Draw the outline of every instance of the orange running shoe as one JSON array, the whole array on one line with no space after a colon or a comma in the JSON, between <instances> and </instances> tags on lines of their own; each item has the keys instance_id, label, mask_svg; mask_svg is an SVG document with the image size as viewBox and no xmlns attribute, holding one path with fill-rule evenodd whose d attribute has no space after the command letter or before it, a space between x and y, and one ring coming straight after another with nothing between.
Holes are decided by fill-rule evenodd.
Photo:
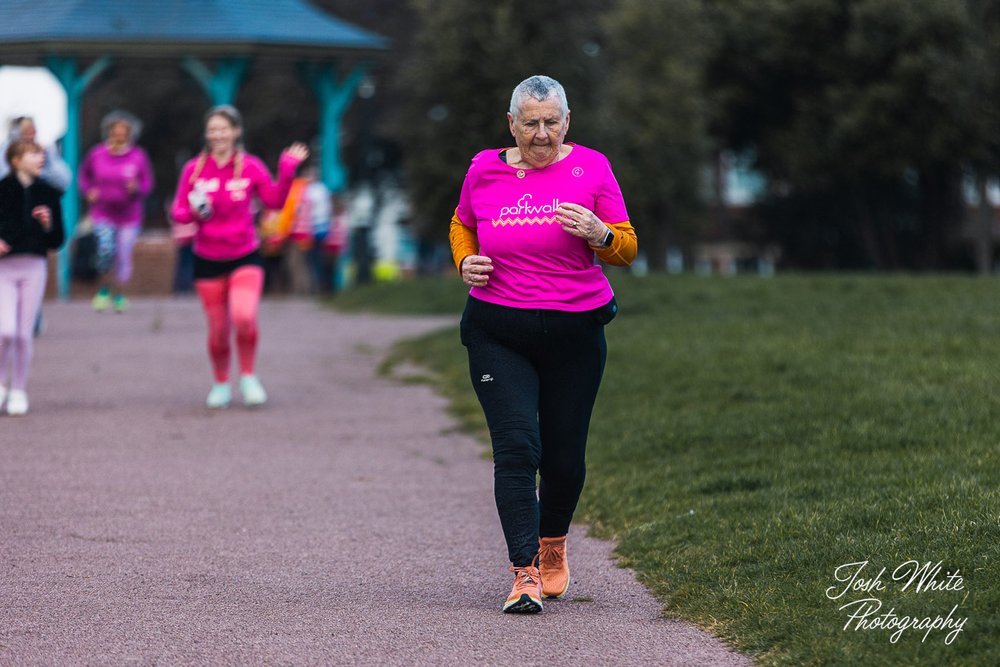
<instances>
[{"instance_id":1,"label":"orange running shoe","mask_svg":"<svg viewBox=\"0 0 1000 667\"><path fill-rule=\"evenodd\" d=\"M567 536L559 537L542 537L538 540L540 545L538 560L540 573L542 580L542 592L545 598L560 598L568 591L570 575L566 553L566 544Z\"/></svg>"},{"instance_id":2,"label":"orange running shoe","mask_svg":"<svg viewBox=\"0 0 1000 667\"><path fill-rule=\"evenodd\" d=\"M515 572L515 580L512 590L503 607L503 613L518 613L522 614L537 613L542 611L542 595L541 578L537 567L532 565L524 567L510 567L510 571Z\"/></svg>"}]
</instances>

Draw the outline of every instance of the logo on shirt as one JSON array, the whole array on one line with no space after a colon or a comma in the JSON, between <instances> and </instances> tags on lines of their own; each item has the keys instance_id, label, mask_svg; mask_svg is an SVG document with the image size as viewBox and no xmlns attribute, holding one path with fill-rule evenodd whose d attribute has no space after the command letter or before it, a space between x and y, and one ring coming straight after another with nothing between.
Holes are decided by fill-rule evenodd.
<instances>
[{"instance_id":1,"label":"logo on shirt","mask_svg":"<svg viewBox=\"0 0 1000 667\"><path fill-rule=\"evenodd\" d=\"M203 179L199 178L195 183L194 187L202 192L208 193L211 192L218 192L220 188L220 180L216 177L209 179Z\"/></svg>"},{"instance_id":2,"label":"logo on shirt","mask_svg":"<svg viewBox=\"0 0 1000 667\"><path fill-rule=\"evenodd\" d=\"M227 180L223 185L218 177L214 177L209 179L198 178L193 186L202 192L209 193L219 192L223 187L226 192L230 193L230 198L233 202L247 200L247 193L251 183L250 178L235 178Z\"/></svg>"},{"instance_id":3,"label":"logo on shirt","mask_svg":"<svg viewBox=\"0 0 1000 667\"><path fill-rule=\"evenodd\" d=\"M538 205L531 205L533 195L526 193L518 200L516 205L501 207L498 218L491 221L494 226L546 224L556 224L555 212L560 204L559 199L553 199L550 203Z\"/></svg>"},{"instance_id":4,"label":"logo on shirt","mask_svg":"<svg viewBox=\"0 0 1000 667\"><path fill-rule=\"evenodd\" d=\"M584 170L580 167L578 166L574 168L573 167L572 174L574 177L580 177L584 174Z\"/></svg>"},{"instance_id":5,"label":"logo on shirt","mask_svg":"<svg viewBox=\"0 0 1000 667\"><path fill-rule=\"evenodd\" d=\"M250 185L250 180L247 178L236 178L226 181L225 188L230 194L231 200L235 202L245 200L247 197L247 190Z\"/></svg>"}]
</instances>

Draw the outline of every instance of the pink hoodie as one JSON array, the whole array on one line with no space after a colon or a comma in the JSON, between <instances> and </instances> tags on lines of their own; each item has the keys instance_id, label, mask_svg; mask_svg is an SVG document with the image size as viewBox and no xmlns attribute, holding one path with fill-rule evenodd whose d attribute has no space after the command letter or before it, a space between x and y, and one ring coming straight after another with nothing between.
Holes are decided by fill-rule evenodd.
<instances>
[{"instance_id":1,"label":"pink hoodie","mask_svg":"<svg viewBox=\"0 0 1000 667\"><path fill-rule=\"evenodd\" d=\"M99 144L88 152L79 170L78 177L80 192L85 195L92 190L97 190L97 200L90 205L90 212L95 221L122 226L141 224L143 216L143 203L153 186L153 175L148 155L141 147L132 145L122 154L112 154L106 144ZM131 192L128 187L129 181L134 181L136 189Z\"/></svg>"},{"instance_id":2,"label":"pink hoodie","mask_svg":"<svg viewBox=\"0 0 1000 667\"><path fill-rule=\"evenodd\" d=\"M283 207L300 160L285 153L280 156L277 183L273 182L267 168L259 158L240 151L221 168L210 156L199 155L184 165L171 211L172 218L179 223L198 223L198 230L194 238L194 251L198 256L215 261L227 261L248 255L259 246L250 204L255 194L268 209L279 209ZM201 220L192 212L187 196L195 186L205 192L211 204L213 214L206 220ZM237 174L237 161L242 162Z\"/></svg>"}]
</instances>

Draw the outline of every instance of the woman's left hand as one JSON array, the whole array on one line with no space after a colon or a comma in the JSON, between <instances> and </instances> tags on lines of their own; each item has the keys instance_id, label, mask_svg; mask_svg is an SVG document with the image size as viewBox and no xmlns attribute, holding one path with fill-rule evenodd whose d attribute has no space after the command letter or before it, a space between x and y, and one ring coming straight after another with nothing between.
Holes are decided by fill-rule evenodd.
<instances>
[{"instance_id":1,"label":"woman's left hand","mask_svg":"<svg viewBox=\"0 0 1000 667\"><path fill-rule=\"evenodd\" d=\"M309 156L309 151L306 145L301 142L296 142L289 146L285 151L285 153L300 162L305 161Z\"/></svg>"},{"instance_id":2,"label":"woman's left hand","mask_svg":"<svg viewBox=\"0 0 1000 667\"><path fill-rule=\"evenodd\" d=\"M563 231L586 240L590 246L599 246L604 242L609 228L591 211L580 205L571 203L563 203L556 209L557 219L562 225Z\"/></svg>"},{"instance_id":3,"label":"woman's left hand","mask_svg":"<svg viewBox=\"0 0 1000 667\"><path fill-rule=\"evenodd\" d=\"M51 228L52 218L51 208L41 205L33 208L31 214L40 224L46 231Z\"/></svg>"}]
</instances>

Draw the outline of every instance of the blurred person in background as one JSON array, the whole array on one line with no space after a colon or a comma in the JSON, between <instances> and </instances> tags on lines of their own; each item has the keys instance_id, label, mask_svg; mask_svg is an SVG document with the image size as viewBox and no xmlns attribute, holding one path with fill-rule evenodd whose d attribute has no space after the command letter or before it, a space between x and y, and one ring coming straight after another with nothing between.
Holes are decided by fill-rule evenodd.
<instances>
[{"instance_id":1,"label":"blurred person in background","mask_svg":"<svg viewBox=\"0 0 1000 667\"><path fill-rule=\"evenodd\" d=\"M171 227L171 233L176 245L176 251L172 290L174 294L188 294L194 292L193 275L193 260L192 242L197 226L193 223L179 224L171 219L174 192L164 199L165 216Z\"/></svg>"},{"instance_id":2,"label":"blurred person in background","mask_svg":"<svg viewBox=\"0 0 1000 667\"><path fill-rule=\"evenodd\" d=\"M63 195L71 183L72 171L55 146L42 146L45 156L45 163L42 170L41 178ZM8 133L4 142L0 147L0 178L6 177L10 172L10 167L3 158L10 144L19 139L24 139L41 144L37 139L37 127L33 118L29 116L19 116L11 120ZM33 330L36 336L41 334L43 327L43 319L40 307Z\"/></svg>"},{"instance_id":3,"label":"blurred person in background","mask_svg":"<svg viewBox=\"0 0 1000 667\"><path fill-rule=\"evenodd\" d=\"M261 213L259 232L261 239L261 249L265 259L265 292L288 292L295 294L304 294L310 292L310 278L305 255L313 243L312 227L309 218L310 203L305 197L309 179L305 178L306 165L302 162L297 170L298 176L294 178L283 206L280 210L266 210Z\"/></svg>"},{"instance_id":4,"label":"blurred person in background","mask_svg":"<svg viewBox=\"0 0 1000 667\"><path fill-rule=\"evenodd\" d=\"M323 275L327 263L323 262L322 249L331 227L332 212L330 191L317 177L318 172L314 164L304 163L299 166L298 175L293 181L282 210L268 210L263 212L260 226L261 248L265 258L265 290L289 291L295 294L316 293L322 291L324 283L332 283L332 274Z\"/></svg>"},{"instance_id":5,"label":"blurred person in background","mask_svg":"<svg viewBox=\"0 0 1000 667\"><path fill-rule=\"evenodd\" d=\"M258 407L266 402L267 395L255 372L258 327L257 316L264 278L259 240L256 232L251 204L255 196L269 209L282 209L288 194L297 168L310 154L303 143L294 143L282 152L278 165L278 179L275 183L263 161L245 151L242 144L242 118L236 107L221 105L210 109L205 116L205 150L184 165L171 211L171 218L187 232L174 235L177 242L184 242L187 234L193 243L195 288L202 303L208 326L208 349L215 381L205 402L212 409L227 408L231 402L230 374L231 354L230 341L234 328L240 376L239 384L244 404Z\"/></svg>"},{"instance_id":6,"label":"blurred person in background","mask_svg":"<svg viewBox=\"0 0 1000 667\"><path fill-rule=\"evenodd\" d=\"M472 383L487 419L493 448L495 499L514 576L513 588L501 608L508 613L540 613L543 597L558 598L568 591L567 533L584 485L586 445L590 420L608 352L603 328L618 312L613 292L596 257L609 264L628 265L636 256L637 242L619 187L606 156L583 145L564 143L571 118L563 86L547 76L532 76L514 88L507 118L516 147L484 150L475 156L465 178L449 234L455 264L470 291L461 323L461 339L467 350Z\"/></svg>"},{"instance_id":7,"label":"blurred person in background","mask_svg":"<svg viewBox=\"0 0 1000 667\"><path fill-rule=\"evenodd\" d=\"M342 197L335 195L331 197L331 214L328 228L325 234L321 236L317 233L317 243L313 250L318 282L319 295L333 295L341 285L339 274L341 270L340 259L347 248L349 239L348 208Z\"/></svg>"},{"instance_id":8,"label":"blurred person in background","mask_svg":"<svg viewBox=\"0 0 1000 667\"><path fill-rule=\"evenodd\" d=\"M285 255L286 263L294 293L309 293L328 292L333 279L332 272L326 272L327 265L323 260L323 246L330 232L332 220L332 210L331 193L327 187L318 177L318 171L314 164L304 164L300 169L300 175L293 183L287 202L279 218L278 233L281 238L291 242Z\"/></svg>"},{"instance_id":9,"label":"blurred person in background","mask_svg":"<svg viewBox=\"0 0 1000 667\"><path fill-rule=\"evenodd\" d=\"M18 139L9 144L3 156L10 173L0 181L0 407L5 404L8 415L24 415L28 412L27 381L33 350L32 330L36 321L44 294L47 276L47 253L62 245L64 234L59 191L41 178L45 162L44 149L32 140Z\"/></svg>"},{"instance_id":10,"label":"blurred person in background","mask_svg":"<svg viewBox=\"0 0 1000 667\"><path fill-rule=\"evenodd\" d=\"M136 145L142 126L139 120L128 112L114 111L104 117L101 123L102 142L91 149L85 157L78 173L79 187L90 207L89 212L97 245L97 271L99 275L98 291L92 301L93 308L100 313L112 306L116 312L123 313L129 304L124 292L133 272L133 249L142 228L145 202L153 187L153 174L150 160L144 149Z\"/></svg>"},{"instance_id":11,"label":"blurred person in background","mask_svg":"<svg viewBox=\"0 0 1000 667\"><path fill-rule=\"evenodd\" d=\"M65 192L69 186L72 174L68 165L53 146L44 147L45 164L42 171L41 178L61 193ZM22 116L12 119L7 137L0 149L0 178L6 177L10 172L10 167L2 157L11 143L19 139L37 142L37 128L33 119L29 116Z\"/></svg>"},{"instance_id":12,"label":"blurred person in background","mask_svg":"<svg viewBox=\"0 0 1000 667\"><path fill-rule=\"evenodd\" d=\"M287 293L291 282L286 270L284 255L287 236L282 237L279 228L283 210L264 209L258 213L258 232L260 240L260 250L264 272L264 279L263 292L269 294L276 294Z\"/></svg>"},{"instance_id":13,"label":"blurred person in background","mask_svg":"<svg viewBox=\"0 0 1000 667\"><path fill-rule=\"evenodd\" d=\"M295 229L299 229L299 235L304 237L308 233L308 241L299 244L304 251L308 270L311 293L330 293L333 280L333 275L324 259L323 247L330 234L333 221L332 193L319 177L318 170L315 165L310 165L302 172L306 185L293 233L295 239Z\"/></svg>"}]
</instances>

